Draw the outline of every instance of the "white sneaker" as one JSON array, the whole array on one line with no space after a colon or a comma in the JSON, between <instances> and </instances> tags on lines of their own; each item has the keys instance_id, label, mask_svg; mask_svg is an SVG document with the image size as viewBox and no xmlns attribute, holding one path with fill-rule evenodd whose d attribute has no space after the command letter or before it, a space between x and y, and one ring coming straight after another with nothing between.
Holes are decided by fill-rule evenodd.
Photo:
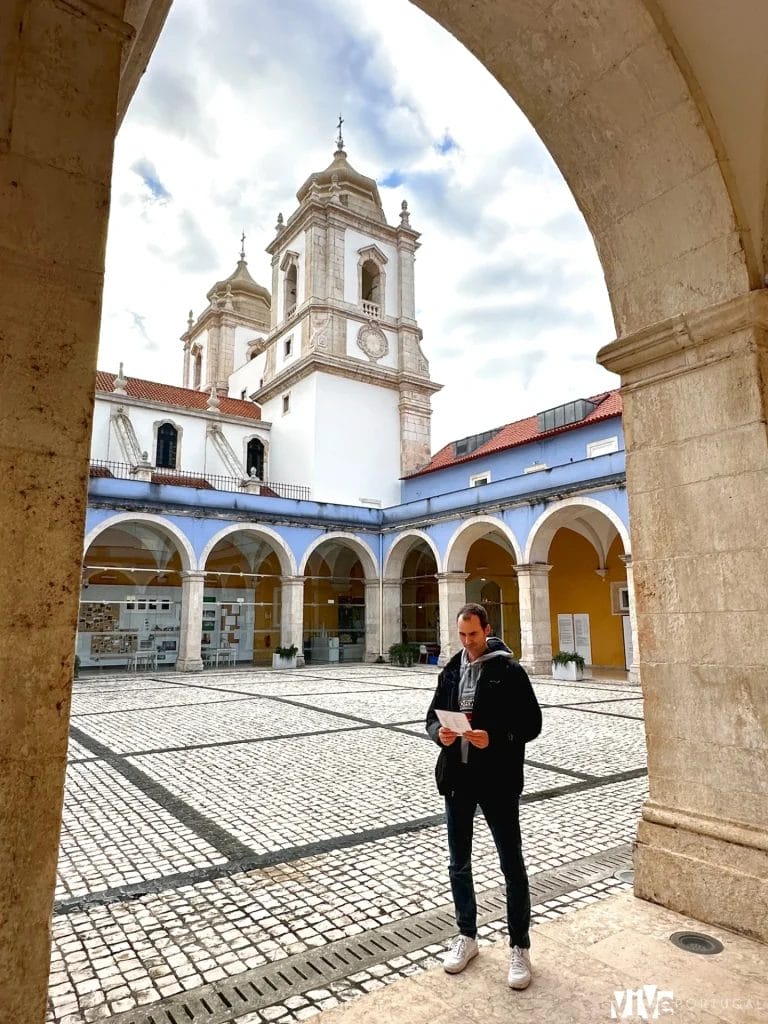
<instances>
[{"instance_id":1,"label":"white sneaker","mask_svg":"<svg viewBox=\"0 0 768 1024\"><path fill-rule=\"evenodd\" d=\"M477 956L479 952L477 941L473 938L459 934L454 941L450 949L443 958L443 966L446 973L455 974L461 972L473 958Z\"/></svg>"},{"instance_id":2,"label":"white sneaker","mask_svg":"<svg viewBox=\"0 0 768 1024\"><path fill-rule=\"evenodd\" d=\"M531 976L530 953L528 949L515 946L510 949L510 958L508 974L508 984L512 989L521 990L527 988L531 981Z\"/></svg>"}]
</instances>

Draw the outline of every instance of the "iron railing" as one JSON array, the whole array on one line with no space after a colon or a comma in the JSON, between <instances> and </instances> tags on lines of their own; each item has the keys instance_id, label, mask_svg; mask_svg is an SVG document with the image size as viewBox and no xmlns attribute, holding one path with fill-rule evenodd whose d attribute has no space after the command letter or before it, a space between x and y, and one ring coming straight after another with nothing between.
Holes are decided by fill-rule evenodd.
<instances>
[{"instance_id":1,"label":"iron railing","mask_svg":"<svg viewBox=\"0 0 768 1024\"><path fill-rule=\"evenodd\" d=\"M196 472L186 470L152 467L151 482L155 484L239 493L248 493L245 480L222 475ZM105 460L90 460L90 478L136 479L135 467L129 464ZM310 500L311 494L309 486L263 480L260 483L260 495L302 500Z\"/></svg>"}]
</instances>

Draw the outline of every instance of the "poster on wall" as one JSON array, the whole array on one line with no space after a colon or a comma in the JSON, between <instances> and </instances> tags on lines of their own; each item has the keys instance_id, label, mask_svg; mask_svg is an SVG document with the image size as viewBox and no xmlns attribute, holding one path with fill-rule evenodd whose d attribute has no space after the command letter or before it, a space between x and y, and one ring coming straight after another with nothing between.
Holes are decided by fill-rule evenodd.
<instances>
[{"instance_id":1,"label":"poster on wall","mask_svg":"<svg viewBox=\"0 0 768 1024\"><path fill-rule=\"evenodd\" d=\"M589 617L588 613L576 613L572 614L558 614L558 638L559 650L569 652L575 652L581 655L587 665L592 665L591 638Z\"/></svg>"}]
</instances>

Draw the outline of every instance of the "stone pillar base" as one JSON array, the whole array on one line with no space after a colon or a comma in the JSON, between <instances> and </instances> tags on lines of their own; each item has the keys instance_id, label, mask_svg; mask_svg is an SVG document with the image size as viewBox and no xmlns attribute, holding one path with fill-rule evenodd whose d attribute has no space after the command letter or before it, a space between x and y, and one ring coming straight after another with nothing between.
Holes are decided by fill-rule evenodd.
<instances>
[{"instance_id":1,"label":"stone pillar base","mask_svg":"<svg viewBox=\"0 0 768 1024\"><path fill-rule=\"evenodd\" d=\"M665 906L701 921L733 930L768 943L768 833L739 826L735 827L751 845L699 833L687 825L686 819L695 817L681 814L682 821L674 821L676 813L668 810L670 825L641 820L638 827L637 844L634 855L635 896ZM722 823L712 822L715 828Z\"/></svg>"},{"instance_id":2,"label":"stone pillar base","mask_svg":"<svg viewBox=\"0 0 768 1024\"><path fill-rule=\"evenodd\" d=\"M203 667L203 663L201 659L183 659L181 658L176 661L175 669L179 672L195 672L202 671Z\"/></svg>"},{"instance_id":3,"label":"stone pillar base","mask_svg":"<svg viewBox=\"0 0 768 1024\"><path fill-rule=\"evenodd\" d=\"M549 658L519 660L521 665L529 675L544 676L552 676L552 671L551 657Z\"/></svg>"}]
</instances>

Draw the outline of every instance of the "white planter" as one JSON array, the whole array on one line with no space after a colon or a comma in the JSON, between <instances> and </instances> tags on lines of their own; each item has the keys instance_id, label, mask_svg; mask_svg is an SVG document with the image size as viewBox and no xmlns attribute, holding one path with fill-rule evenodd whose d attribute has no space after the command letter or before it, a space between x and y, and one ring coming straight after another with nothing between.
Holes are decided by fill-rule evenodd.
<instances>
[{"instance_id":1,"label":"white planter","mask_svg":"<svg viewBox=\"0 0 768 1024\"><path fill-rule=\"evenodd\" d=\"M290 658L285 658L275 653L273 654L272 665L273 669L283 670L290 669L295 669L297 666L297 654Z\"/></svg>"},{"instance_id":2,"label":"white planter","mask_svg":"<svg viewBox=\"0 0 768 1024\"><path fill-rule=\"evenodd\" d=\"M552 662L552 675L554 679L573 681L578 681L583 679L583 670L578 667L576 662L572 661L563 664Z\"/></svg>"}]
</instances>

